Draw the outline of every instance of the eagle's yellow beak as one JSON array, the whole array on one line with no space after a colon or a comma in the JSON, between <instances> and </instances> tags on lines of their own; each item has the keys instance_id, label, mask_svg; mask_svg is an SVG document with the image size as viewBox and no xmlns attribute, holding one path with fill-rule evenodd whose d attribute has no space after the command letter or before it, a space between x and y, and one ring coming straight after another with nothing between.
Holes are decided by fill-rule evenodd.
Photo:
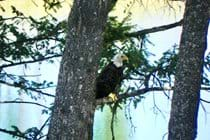
<instances>
[{"instance_id":1,"label":"eagle's yellow beak","mask_svg":"<svg viewBox=\"0 0 210 140\"><path fill-rule=\"evenodd\" d=\"M129 60L127 56L126 55L122 55L122 60L124 61L128 61Z\"/></svg>"}]
</instances>

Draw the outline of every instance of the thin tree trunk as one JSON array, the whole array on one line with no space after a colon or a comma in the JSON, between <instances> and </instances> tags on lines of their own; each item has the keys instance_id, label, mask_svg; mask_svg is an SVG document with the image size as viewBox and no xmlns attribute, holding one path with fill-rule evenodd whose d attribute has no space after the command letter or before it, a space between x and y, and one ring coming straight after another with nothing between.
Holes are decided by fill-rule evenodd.
<instances>
[{"instance_id":1,"label":"thin tree trunk","mask_svg":"<svg viewBox=\"0 0 210 140\"><path fill-rule=\"evenodd\" d=\"M209 13L210 1L208 0L186 0L185 12L184 15L183 28L180 45L179 52L179 58L177 63L175 81L174 92L172 100L171 112L170 116L169 125L169 131L168 140L194 140L197 135L197 121L199 105L200 93L201 78L202 72L203 67L204 55L207 45L207 37Z\"/></svg>"},{"instance_id":2,"label":"thin tree trunk","mask_svg":"<svg viewBox=\"0 0 210 140\"><path fill-rule=\"evenodd\" d=\"M52 140L91 140L93 135L92 128L93 130L93 116L95 107L94 102L95 102L94 83L97 71L97 65L99 57L100 47L102 44L103 38L102 34L106 23L107 17L109 11L112 6L112 0L75 0L68 20L68 33L66 39L66 47L62 58L58 80L58 85L57 85L55 102L52 114L52 116L47 139Z\"/></svg>"}]
</instances>

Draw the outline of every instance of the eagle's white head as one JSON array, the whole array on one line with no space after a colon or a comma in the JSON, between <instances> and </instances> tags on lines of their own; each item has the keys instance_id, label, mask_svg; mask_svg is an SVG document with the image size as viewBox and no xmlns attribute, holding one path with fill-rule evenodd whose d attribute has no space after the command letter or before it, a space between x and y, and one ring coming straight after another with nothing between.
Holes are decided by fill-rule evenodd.
<instances>
[{"instance_id":1,"label":"eagle's white head","mask_svg":"<svg viewBox=\"0 0 210 140\"><path fill-rule=\"evenodd\" d=\"M116 67L122 67L123 65L123 61L128 61L128 57L126 55L119 53L115 55L111 61L113 62Z\"/></svg>"}]
</instances>

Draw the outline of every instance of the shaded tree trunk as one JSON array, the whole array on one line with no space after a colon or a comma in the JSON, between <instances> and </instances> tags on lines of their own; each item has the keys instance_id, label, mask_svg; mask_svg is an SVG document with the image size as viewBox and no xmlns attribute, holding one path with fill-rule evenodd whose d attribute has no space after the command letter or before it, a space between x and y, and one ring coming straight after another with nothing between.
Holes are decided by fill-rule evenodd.
<instances>
[{"instance_id":1,"label":"shaded tree trunk","mask_svg":"<svg viewBox=\"0 0 210 140\"><path fill-rule=\"evenodd\" d=\"M66 39L66 45L62 59L59 74L54 107L53 109L52 116L47 139L52 140L92 140L93 131L92 133L93 125L93 118L95 106L94 104L95 100L94 83L97 71L97 65L99 57L100 47L102 45L103 37L102 35L107 18L108 13L113 4L111 0L75 0L68 20L68 31Z\"/></svg>"},{"instance_id":2,"label":"shaded tree trunk","mask_svg":"<svg viewBox=\"0 0 210 140\"><path fill-rule=\"evenodd\" d=\"M175 81L174 92L172 100L171 111L169 123L169 131L168 140L195 140L197 133L197 121L199 105L200 93L201 78L202 72L203 67L204 55L207 45L207 37L209 13L210 1L208 0L186 0L185 12L184 15L183 28L180 45L179 52L179 58L177 63Z\"/></svg>"}]
</instances>

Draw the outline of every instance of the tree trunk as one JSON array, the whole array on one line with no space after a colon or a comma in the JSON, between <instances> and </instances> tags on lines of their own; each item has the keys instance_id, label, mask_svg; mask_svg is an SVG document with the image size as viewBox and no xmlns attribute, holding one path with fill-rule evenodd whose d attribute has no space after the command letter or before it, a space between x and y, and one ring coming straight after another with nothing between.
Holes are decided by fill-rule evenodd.
<instances>
[{"instance_id":1,"label":"tree trunk","mask_svg":"<svg viewBox=\"0 0 210 140\"><path fill-rule=\"evenodd\" d=\"M185 12L184 15L183 28L180 45L179 52L179 58L177 63L175 81L174 92L172 100L171 112L170 116L169 125L169 131L168 140L195 140L197 133L197 121L199 105L200 94L201 78L203 67L204 55L207 45L207 38L209 11L210 4L209 0L186 0Z\"/></svg>"},{"instance_id":2,"label":"tree trunk","mask_svg":"<svg viewBox=\"0 0 210 140\"><path fill-rule=\"evenodd\" d=\"M68 20L68 31L66 39L66 45L62 59L61 63L56 92L55 102L52 114L52 116L47 139L52 140L92 140L93 131L92 133L93 125L94 111L95 107L94 102L95 102L94 83L96 77L97 71L97 65L99 57L100 47L102 44L104 27L106 23L107 17L109 11L112 6L112 0L75 0Z\"/></svg>"}]
</instances>

